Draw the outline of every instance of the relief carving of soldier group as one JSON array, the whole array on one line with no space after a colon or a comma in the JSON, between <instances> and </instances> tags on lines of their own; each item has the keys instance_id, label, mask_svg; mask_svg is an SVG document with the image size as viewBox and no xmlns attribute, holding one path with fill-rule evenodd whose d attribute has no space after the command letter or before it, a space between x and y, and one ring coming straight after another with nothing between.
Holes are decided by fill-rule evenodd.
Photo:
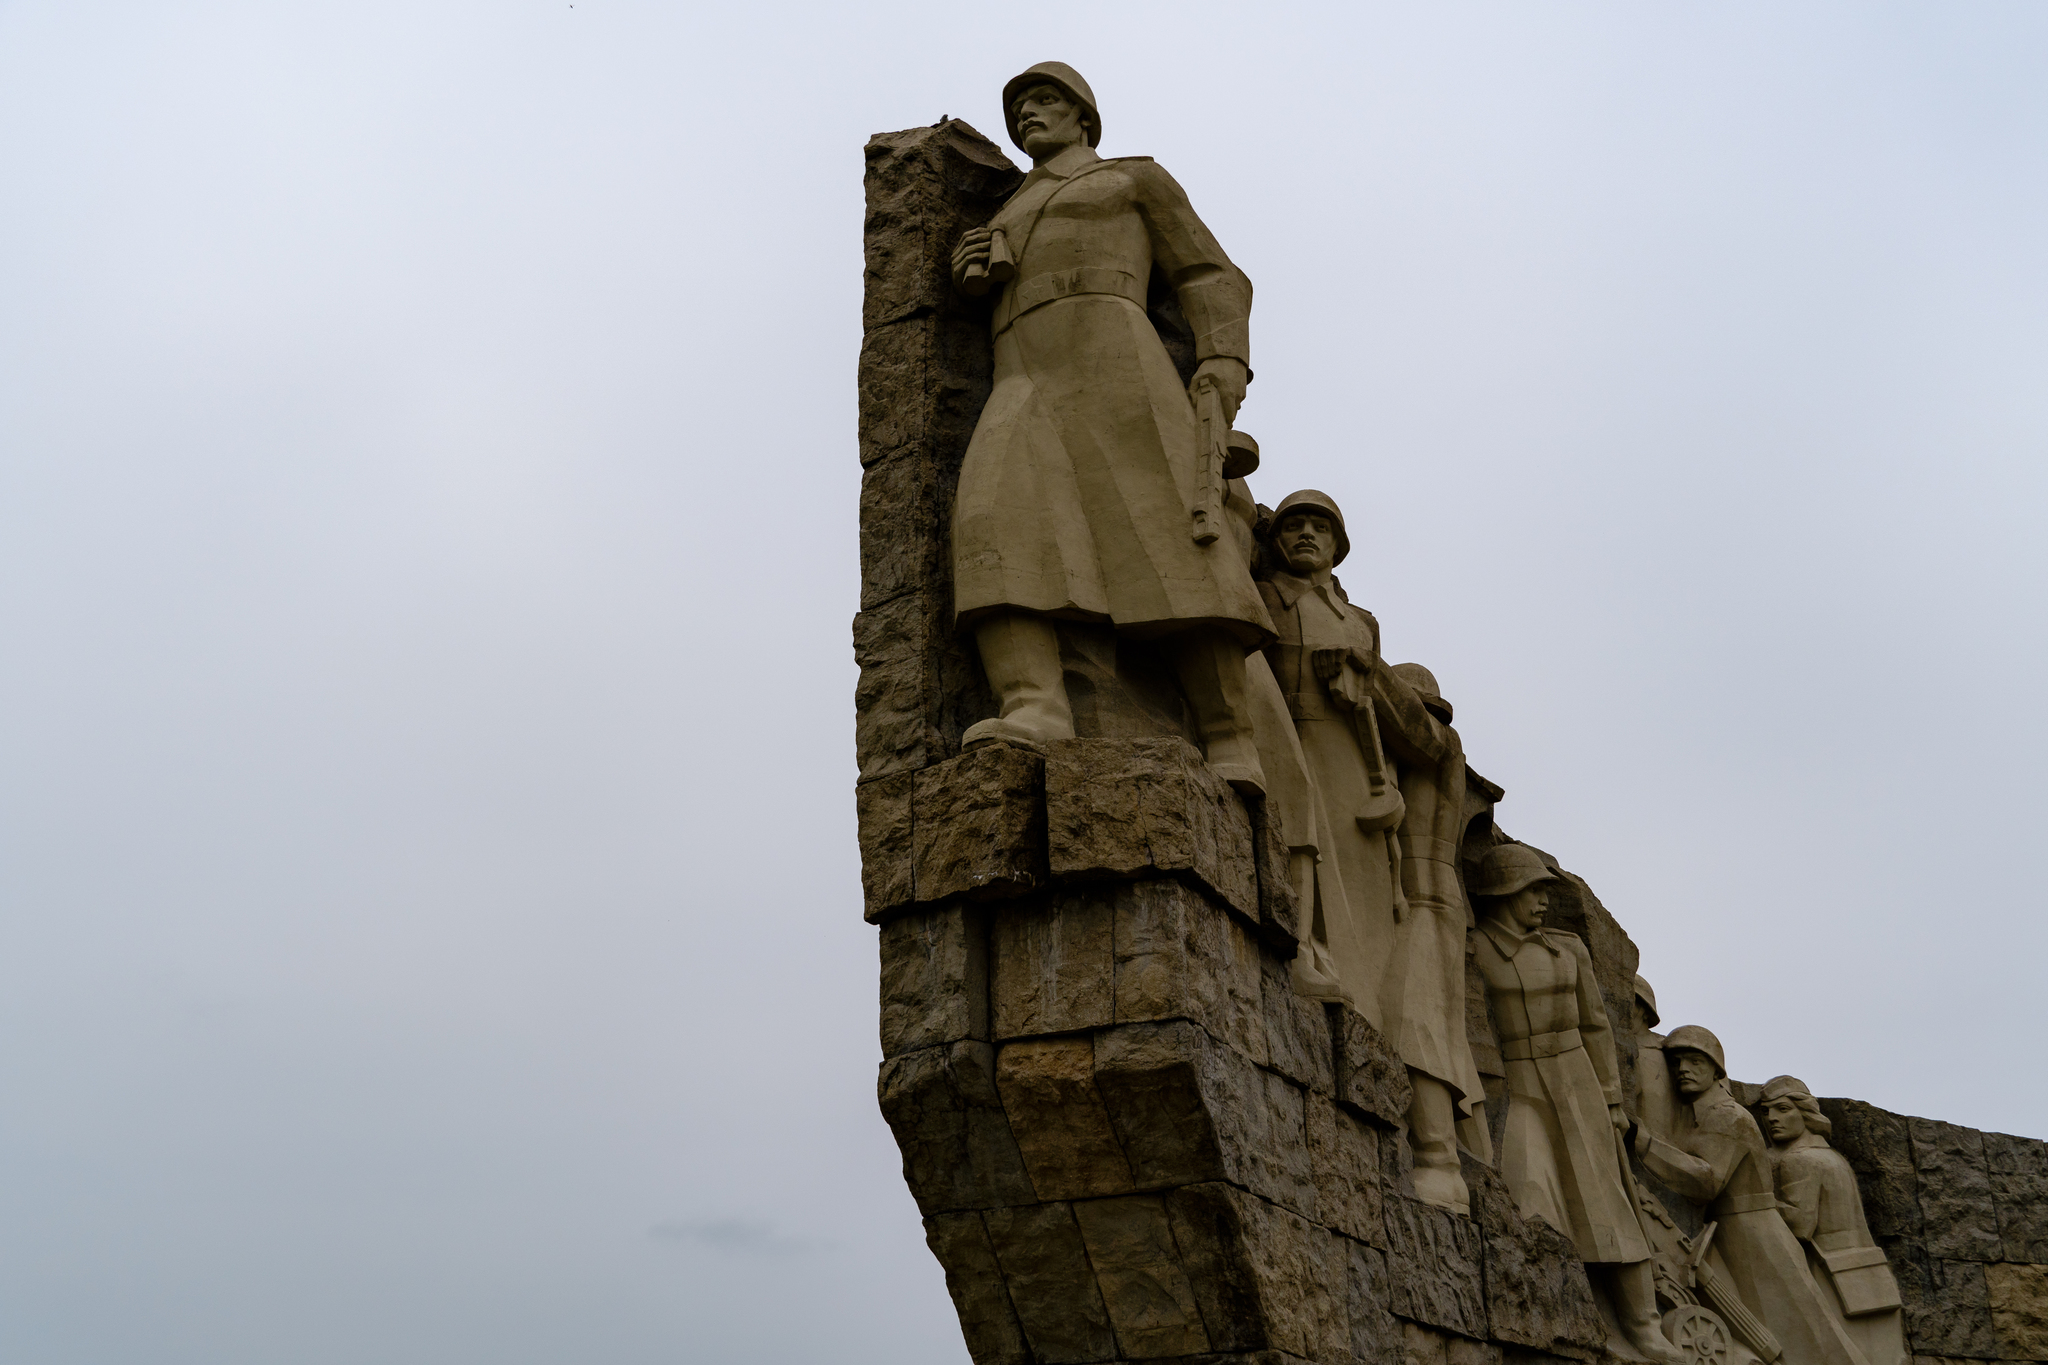
<instances>
[{"instance_id":1,"label":"relief carving of soldier group","mask_svg":"<svg viewBox=\"0 0 2048 1365\"><path fill-rule=\"evenodd\" d=\"M1003 91L1005 125L1034 166L990 225L966 232L951 261L962 292L993 296L994 384L962 464L951 534L957 624L973 639L999 712L967 730L963 744L1038 745L1075 736L1058 635L1062 622L1104 627L1155 650L1172 669L1209 765L1278 825L1303 923L1296 991L1356 1008L1396 1047L1414 1082L1408 1129L1416 1197L1462 1213L1470 1209L1460 1150L1499 1169L1520 1210L1571 1238L1633 1354L1655 1361L1754 1358L1803 1365L1905 1365L1898 1286L1867 1229L1853 1171L1827 1141L1829 1123L1803 1082L1781 1075L1762 1089L1762 1124L1731 1092L1720 1042L1696 1025L1657 1035L1654 996L1638 978L1634 1043L1638 1097L1625 1095L1617 1043L1584 941L1545 923L1561 875L1526 845L1494 844L1470 872L1460 867L1474 784L1448 702L1425 667L1384 662L1377 620L1349 599L1333 572L1354 548L1338 501L1315 489L1290 493L1268 513L1250 494L1258 447L1231 427L1250 381L1250 286L1165 170L1146 157L1100 157L1101 117L1092 90L1070 66L1042 62ZM1496 1154L1466 1021L1467 960L1483 982L1506 1073L1505 1126ZM1153 319L1163 305L1184 320L1194 372L1178 367ZM1689 1236L1637 1171L1689 1206Z\"/></svg>"}]
</instances>

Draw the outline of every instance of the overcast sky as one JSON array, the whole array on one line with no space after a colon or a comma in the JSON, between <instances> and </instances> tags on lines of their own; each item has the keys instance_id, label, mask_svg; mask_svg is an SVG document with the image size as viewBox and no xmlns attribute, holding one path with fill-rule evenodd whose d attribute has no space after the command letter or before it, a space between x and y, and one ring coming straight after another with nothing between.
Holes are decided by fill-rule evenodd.
<instances>
[{"instance_id":1,"label":"overcast sky","mask_svg":"<svg viewBox=\"0 0 2048 1365\"><path fill-rule=\"evenodd\" d=\"M1351 517L1347 587L1380 616L1390 657L1428 663L1454 702L1475 767L1507 788L1501 822L1587 877L1637 940L1668 1022L1714 1027L1742 1078L1795 1072L1819 1091L1988 1128L2048 1137L2041 1039L2048 453L2048 8L2026 4L665 5L602 0L129 5L0 0L0 1323L0 1358L19 1365L557 1365L722 1362L962 1365L966 1353L874 1101L875 932L861 922L851 789L862 144L869 134L958 116L997 134L1001 82L1042 58L1073 62L1102 99L1106 153L1157 156L1256 283L1253 389L1239 423L1262 440L1261 498L1322 486Z\"/></svg>"}]
</instances>

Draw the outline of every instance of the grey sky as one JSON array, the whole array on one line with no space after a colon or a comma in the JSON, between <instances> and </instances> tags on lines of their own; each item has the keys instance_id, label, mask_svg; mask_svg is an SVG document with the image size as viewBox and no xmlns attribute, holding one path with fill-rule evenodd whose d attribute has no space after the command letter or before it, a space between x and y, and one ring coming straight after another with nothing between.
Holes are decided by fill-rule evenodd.
<instances>
[{"instance_id":1,"label":"grey sky","mask_svg":"<svg viewBox=\"0 0 2048 1365\"><path fill-rule=\"evenodd\" d=\"M1715 1027L1737 1071L2002 1131L2048 1136L2040 1070L2043 585L2048 582L2048 9L2023 4L832 6L454 3L112 5L0 2L0 1358L23 1365L617 1365L677 1361L955 1363L966 1357L874 1102L874 933L859 921L850 735L861 146L868 134L959 115L996 134L1000 82L1036 59L1072 61L1103 98L1107 152L1158 156L1257 284L1255 382L1241 421L1265 446L1264 499L1313 484L1344 499L1358 544L1344 579L1381 618L1390 655L1434 668L1510 828L1589 877L1641 946L1668 1020Z\"/></svg>"}]
</instances>

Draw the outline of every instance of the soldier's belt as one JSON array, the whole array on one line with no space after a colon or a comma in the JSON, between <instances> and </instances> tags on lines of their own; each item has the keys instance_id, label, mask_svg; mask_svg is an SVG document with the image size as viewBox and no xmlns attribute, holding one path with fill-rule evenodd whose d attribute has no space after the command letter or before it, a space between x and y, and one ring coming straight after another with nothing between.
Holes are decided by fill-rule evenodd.
<instances>
[{"instance_id":1,"label":"soldier's belt","mask_svg":"<svg viewBox=\"0 0 2048 1365\"><path fill-rule=\"evenodd\" d=\"M1428 836L1402 835L1399 840L1404 858L1432 861L1449 864L1455 867L1459 860L1459 847L1453 842Z\"/></svg>"},{"instance_id":2,"label":"soldier's belt","mask_svg":"<svg viewBox=\"0 0 2048 1365\"><path fill-rule=\"evenodd\" d=\"M1562 1055L1583 1047L1579 1030L1575 1028L1561 1031L1533 1035L1527 1038L1503 1041L1499 1046L1503 1060L1532 1060Z\"/></svg>"},{"instance_id":3,"label":"soldier's belt","mask_svg":"<svg viewBox=\"0 0 2048 1365\"><path fill-rule=\"evenodd\" d=\"M1143 307L1146 295L1145 283L1127 272L1105 267L1081 267L1068 270L1044 273L1013 285L1009 305L1009 320L1005 327L1027 312L1045 303L1074 295L1104 294L1128 299Z\"/></svg>"},{"instance_id":4,"label":"soldier's belt","mask_svg":"<svg viewBox=\"0 0 2048 1365\"><path fill-rule=\"evenodd\" d=\"M1726 1215L1775 1211L1778 1205L1775 1193L1771 1192L1723 1196L1714 1206L1716 1212Z\"/></svg>"}]
</instances>

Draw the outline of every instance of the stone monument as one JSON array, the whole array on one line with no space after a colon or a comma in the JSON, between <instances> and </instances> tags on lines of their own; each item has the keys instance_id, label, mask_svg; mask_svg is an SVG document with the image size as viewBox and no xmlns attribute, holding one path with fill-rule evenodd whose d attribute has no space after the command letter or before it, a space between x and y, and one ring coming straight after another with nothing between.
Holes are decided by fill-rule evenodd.
<instances>
[{"instance_id":1,"label":"stone monument","mask_svg":"<svg viewBox=\"0 0 2048 1365\"><path fill-rule=\"evenodd\" d=\"M1102 103L1072 67L1047 61L1009 81L995 112L1030 171L960 120L875 137L867 147L865 335L859 364L862 606L855 621L857 792L865 906L880 946L881 1105L976 1365L1175 1361L1190 1365L1502 1365L1556 1360L1853 1365L2048 1360L2048 1144L1893 1115L1780 1078L1761 1088L1730 1080L1718 1041L1697 1026L1662 1034L1634 944L1584 881L1499 827L1503 791L1474 770L1434 675L1382 657L1379 621L1334 576L1340 562L1369 587L1376 546L1352 542L1338 498L1312 489L1258 502L1259 445L1234 425L1248 396L1252 289L1167 171L1143 156L1104 155Z\"/></svg>"}]
</instances>

